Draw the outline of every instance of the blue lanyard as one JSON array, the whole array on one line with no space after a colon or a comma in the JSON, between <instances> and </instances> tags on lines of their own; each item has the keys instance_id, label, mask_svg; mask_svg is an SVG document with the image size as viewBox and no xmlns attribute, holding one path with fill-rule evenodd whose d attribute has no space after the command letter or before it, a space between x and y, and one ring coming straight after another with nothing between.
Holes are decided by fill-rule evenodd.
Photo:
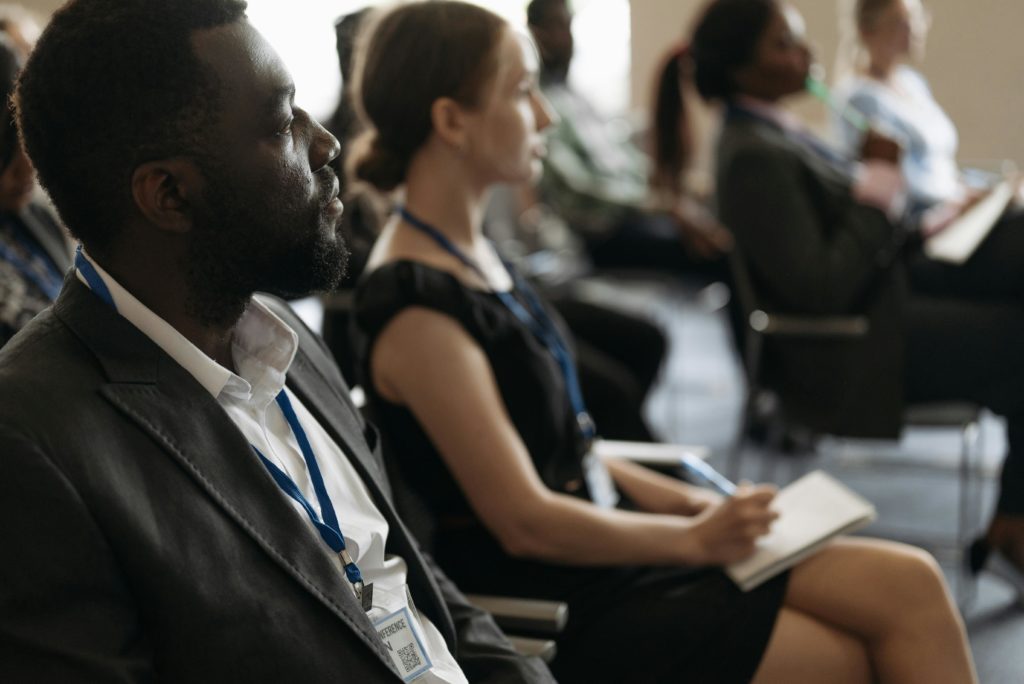
<instances>
[{"instance_id":1,"label":"blue lanyard","mask_svg":"<svg viewBox=\"0 0 1024 684\"><path fill-rule=\"evenodd\" d=\"M360 570L346 549L345 541L332 503L328 493L313 450L284 389L277 394L276 400L290 427L303 455L321 511L319 516L291 478L276 465L264 456L255 445L250 445L279 487L289 496L301 505L323 540L342 560L346 576L355 589L358 598L363 599L364 584Z\"/></svg>"},{"instance_id":2,"label":"blue lanyard","mask_svg":"<svg viewBox=\"0 0 1024 684\"><path fill-rule=\"evenodd\" d=\"M494 292L499 299L531 332L547 349L559 366L578 427L588 447L596 435L596 427L585 406L574 362L567 346L555 325L545 311L538 297L516 271L510 269L514 283L514 290L520 293L526 301L529 311L509 291ZM487 279L481 268L436 228L414 216L403 206L398 206L398 212L408 224L432 238L438 245L472 270L487 283Z\"/></svg>"},{"instance_id":3,"label":"blue lanyard","mask_svg":"<svg viewBox=\"0 0 1024 684\"><path fill-rule=\"evenodd\" d=\"M81 245L79 245L76 250L74 263L77 269L85 279L90 289L107 304L116 311L116 307L111 294L105 283L95 268L83 255Z\"/></svg>"},{"instance_id":4,"label":"blue lanyard","mask_svg":"<svg viewBox=\"0 0 1024 684\"><path fill-rule=\"evenodd\" d=\"M325 543L341 557L346 576L352 585L365 610L369 610L369 605L372 600L372 585L365 588L360 570L346 549L345 541L332 503L328 493L313 450L284 389L277 394L276 400L302 452L321 511L319 516L289 476L263 455L255 445L250 445L279 487L289 496L302 506ZM75 264L92 291L116 311L116 306L109 290L94 266L85 258L79 245L75 257Z\"/></svg>"},{"instance_id":5,"label":"blue lanyard","mask_svg":"<svg viewBox=\"0 0 1024 684\"><path fill-rule=\"evenodd\" d=\"M34 245L34 241L18 235L24 231L13 225L14 238L29 254L28 260L24 259L9 246L0 241L0 258L8 262L26 278L36 285L50 301L54 301L62 288L63 277L47 255Z\"/></svg>"}]
</instances>

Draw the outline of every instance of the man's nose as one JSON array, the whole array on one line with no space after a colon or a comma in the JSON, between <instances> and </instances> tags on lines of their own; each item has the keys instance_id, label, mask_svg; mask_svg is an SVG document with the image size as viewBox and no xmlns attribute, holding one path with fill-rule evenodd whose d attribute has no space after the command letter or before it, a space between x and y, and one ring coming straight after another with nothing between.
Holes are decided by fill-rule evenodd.
<instances>
[{"instance_id":1,"label":"man's nose","mask_svg":"<svg viewBox=\"0 0 1024 684\"><path fill-rule=\"evenodd\" d=\"M327 165L339 156L341 150L340 141L315 120L312 122L312 139L310 147L310 160L311 168L315 171Z\"/></svg>"}]
</instances>

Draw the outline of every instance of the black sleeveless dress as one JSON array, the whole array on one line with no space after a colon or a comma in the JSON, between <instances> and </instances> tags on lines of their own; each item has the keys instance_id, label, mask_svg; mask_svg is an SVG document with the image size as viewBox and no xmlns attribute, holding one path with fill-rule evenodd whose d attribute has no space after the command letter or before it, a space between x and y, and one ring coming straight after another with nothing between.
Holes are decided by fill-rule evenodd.
<instances>
[{"instance_id":1,"label":"black sleeveless dress","mask_svg":"<svg viewBox=\"0 0 1024 684\"><path fill-rule=\"evenodd\" d=\"M561 682L747 682L759 663L782 602L788 577L784 574L749 593L740 592L721 571L713 568L566 566L512 558L480 523L432 443L409 410L380 398L369 379L369 353L377 336L397 314L408 307L425 307L453 318L473 338L487 356L506 407L544 483L552 490L590 499L581 464L585 448L557 363L541 342L494 294L469 288L452 275L417 262L397 260L364 276L355 293L353 336L359 380L367 394L370 413L383 435L385 451L403 517L450 577L466 592L511 595L567 601L570 607L567 630L558 638L558 654L552 668ZM570 339L555 312L548 306L545 311Z\"/></svg>"}]
</instances>

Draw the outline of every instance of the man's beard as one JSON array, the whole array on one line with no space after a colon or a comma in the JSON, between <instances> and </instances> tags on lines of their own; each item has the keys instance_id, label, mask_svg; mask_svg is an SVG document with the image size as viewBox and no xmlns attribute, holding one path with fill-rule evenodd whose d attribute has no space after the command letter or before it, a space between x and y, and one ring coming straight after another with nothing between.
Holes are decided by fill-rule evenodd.
<instances>
[{"instance_id":1,"label":"man's beard","mask_svg":"<svg viewBox=\"0 0 1024 684\"><path fill-rule=\"evenodd\" d=\"M202 206L195 209L193 234L185 265L188 281L187 310L203 324L223 326L233 324L243 313L254 292L262 291L288 298L302 297L317 291L330 291L336 287L344 275L348 259L348 249L333 225L323 225L329 220L322 204L309 204L304 197L291 196L287 193L243 199L224 179L231 178L222 170L211 169L206 175L207 183ZM326 167L316 174L323 191L320 196L327 198L333 177Z\"/></svg>"}]
</instances>

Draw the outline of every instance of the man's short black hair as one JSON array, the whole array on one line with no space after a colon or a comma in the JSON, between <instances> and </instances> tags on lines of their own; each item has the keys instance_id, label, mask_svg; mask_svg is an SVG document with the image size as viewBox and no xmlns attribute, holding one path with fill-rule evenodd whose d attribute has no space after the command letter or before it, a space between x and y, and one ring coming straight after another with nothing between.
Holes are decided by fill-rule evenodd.
<instances>
[{"instance_id":1,"label":"man's short black hair","mask_svg":"<svg viewBox=\"0 0 1024 684\"><path fill-rule=\"evenodd\" d=\"M139 163L180 155L204 156L206 137L218 112L214 76L201 66L190 41L193 31L229 24L245 17L246 2L240 0L71 0L51 18L20 77L16 96L17 116L27 152L68 229L91 250L99 254L111 243L118 225L133 211L129 178Z\"/></svg>"},{"instance_id":2,"label":"man's short black hair","mask_svg":"<svg viewBox=\"0 0 1024 684\"><path fill-rule=\"evenodd\" d=\"M534 26L540 26L544 24L549 9L553 7L564 6L568 7L568 0L531 0L527 7L527 20L529 25Z\"/></svg>"}]
</instances>

